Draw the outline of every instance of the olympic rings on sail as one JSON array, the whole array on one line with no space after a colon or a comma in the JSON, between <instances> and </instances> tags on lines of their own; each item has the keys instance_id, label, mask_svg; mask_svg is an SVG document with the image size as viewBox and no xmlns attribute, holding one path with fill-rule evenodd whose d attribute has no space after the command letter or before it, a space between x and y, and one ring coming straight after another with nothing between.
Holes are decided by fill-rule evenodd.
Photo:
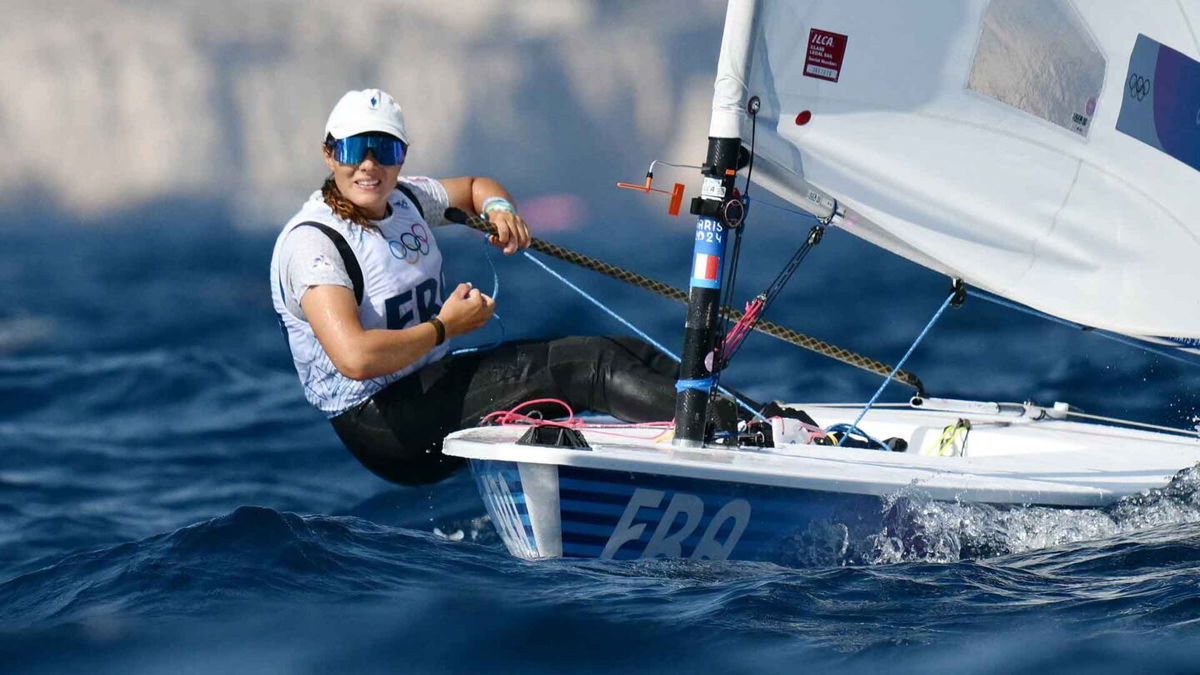
<instances>
[{"instance_id":1,"label":"olympic rings on sail","mask_svg":"<svg viewBox=\"0 0 1200 675\"><path fill-rule=\"evenodd\" d=\"M414 264L424 255L428 254L430 250L429 234L424 225L417 223L412 223L409 232L402 233L398 240L388 240L389 249L393 256L410 264Z\"/></svg>"},{"instance_id":2,"label":"olympic rings on sail","mask_svg":"<svg viewBox=\"0 0 1200 675\"><path fill-rule=\"evenodd\" d=\"M1131 96L1140 102L1149 94L1152 82L1151 78L1147 78L1135 73L1131 73L1127 81L1127 85Z\"/></svg>"}]
</instances>

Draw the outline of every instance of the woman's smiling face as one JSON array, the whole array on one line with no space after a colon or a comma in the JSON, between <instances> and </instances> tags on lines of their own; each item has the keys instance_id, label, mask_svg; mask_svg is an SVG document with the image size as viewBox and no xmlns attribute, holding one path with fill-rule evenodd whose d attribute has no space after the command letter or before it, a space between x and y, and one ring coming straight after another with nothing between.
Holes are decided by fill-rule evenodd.
<instances>
[{"instance_id":1,"label":"woman's smiling face","mask_svg":"<svg viewBox=\"0 0 1200 675\"><path fill-rule=\"evenodd\" d=\"M332 173L337 187L341 194L361 209L372 219L383 219L387 213L387 200L397 183L401 165L388 166L377 163L373 150L368 150L364 160L357 164L341 164L335 160L330 148L324 147L325 160Z\"/></svg>"}]
</instances>

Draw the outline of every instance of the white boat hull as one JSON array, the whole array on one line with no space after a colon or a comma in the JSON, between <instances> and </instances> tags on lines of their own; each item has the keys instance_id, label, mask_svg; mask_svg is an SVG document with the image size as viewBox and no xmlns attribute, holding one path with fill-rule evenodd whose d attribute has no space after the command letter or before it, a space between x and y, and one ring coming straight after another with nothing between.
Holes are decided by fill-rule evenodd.
<instances>
[{"instance_id":1,"label":"white boat hull","mask_svg":"<svg viewBox=\"0 0 1200 675\"><path fill-rule=\"evenodd\" d=\"M962 456L922 455L961 414L919 410L875 410L861 424L876 438L899 437L909 442L906 452L789 444L774 448L680 448L661 438L659 429L583 429L590 450L516 444L526 428L518 426L467 429L448 436L444 452L468 459L492 520L512 555L523 558L570 557L621 559L649 557L769 560L785 560L790 541L817 526L835 525L857 531L880 530L887 499L906 489L938 501L986 504L1002 508L1029 505L1076 508L1105 506L1130 495L1166 485L1175 474L1200 462L1200 442L1194 438L1058 420L1035 420L974 413ZM801 406L824 424L852 421L858 410Z\"/></svg>"}]
</instances>

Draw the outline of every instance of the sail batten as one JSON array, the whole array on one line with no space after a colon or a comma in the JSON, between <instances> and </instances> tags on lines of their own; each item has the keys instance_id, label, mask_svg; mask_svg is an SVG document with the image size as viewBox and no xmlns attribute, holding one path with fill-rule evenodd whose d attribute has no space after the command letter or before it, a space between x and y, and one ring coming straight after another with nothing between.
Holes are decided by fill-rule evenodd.
<instances>
[{"instance_id":1,"label":"sail batten","mask_svg":"<svg viewBox=\"0 0 1200 675\"><path fill-rule=\"evenodd\" d=\"M803 207L813 187L837 200L846 210L840 226L878 246L989 291L1072 322L1135 336L1171 336L1185 341L1200 338L1200 164L1200 59L1190 19L1200 15L1200 0L1139 5L1136 12L1117 0L968 0L952 3L879 3L862 0L733 0L730 5L715 98L712 130L749 138L744 105L750 96L759 96L755 175L768 189Z\"/></svg>"}]
</instances>

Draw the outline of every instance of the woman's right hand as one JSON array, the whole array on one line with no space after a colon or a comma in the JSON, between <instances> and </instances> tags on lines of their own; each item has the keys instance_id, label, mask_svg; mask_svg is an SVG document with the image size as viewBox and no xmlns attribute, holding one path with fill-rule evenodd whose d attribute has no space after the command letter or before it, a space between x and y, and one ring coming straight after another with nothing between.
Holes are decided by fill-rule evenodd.
<instances>
[{"instance_id":1,"label":"woman's right hand","mask_svg":"<svg viewBox=\"0 0 1200 675\"><path fill-rule=\"evenodd\" d=\"M474 331L487 323L494 313L495 301L468 283L460 283L444 302L438 318L444 324L447 337L461 335Z\"/></svg>"}]
</instances>

